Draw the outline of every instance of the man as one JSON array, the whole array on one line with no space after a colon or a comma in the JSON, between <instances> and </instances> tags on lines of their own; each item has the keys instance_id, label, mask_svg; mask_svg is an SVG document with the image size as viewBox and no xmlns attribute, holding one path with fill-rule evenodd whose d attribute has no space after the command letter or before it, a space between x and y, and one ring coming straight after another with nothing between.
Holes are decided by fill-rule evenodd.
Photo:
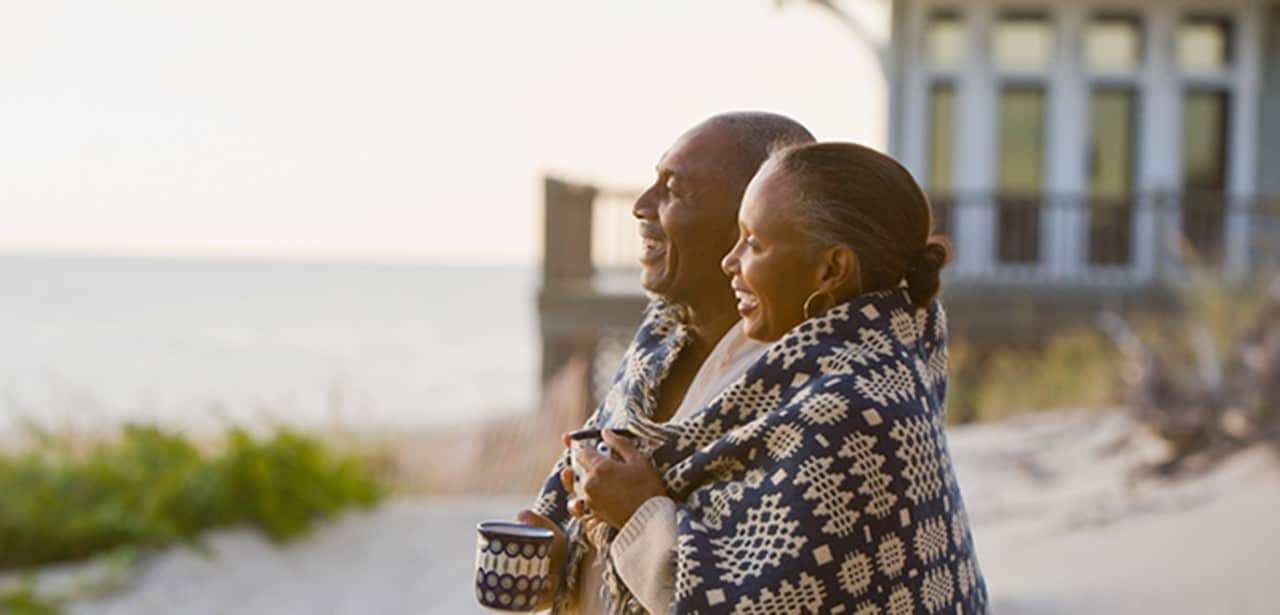
<instances>
[{"instance_id":1,"label":"man","mask_svg":"<svg viewBox=\"0 0 1280 615\"><path fill-rule=\"evenodd\" d=\"M760 356L764 346L746 339L738 326L737 303L719 262L737 241L737 210L748 182L776 147L814 141L812 134L794 120L773 113L737 112L714 116L684 133L659 160L655 181L637 199L633 208L643 242L641 285L657 298L647 311L646 321L623 361L611 395L601 406L627 407L632 415L657 424L686 417L704 406ZM629 455L628 463L611 464L608 480L629 486L623 492L631 501L601 508L634 511L638 514L592 521L608 537L611 560L629 564L612 570L598 551L603 541L583 539L592 522L579 522L585 503L570 499L572 474L563 458L551 475L534 511L520 511L519 521L556 530L551 589L558 591L557 607L576 603L579 613L603 613L600 584L623 586L635 597L628 604L665 613L671 594L670 554L674 546L674 515L662 485L653 481L649 468L636 467L645 461ZM679 332L655 323L676 312ZM612 595L611 611L628 602L627 596ZM672 352L646 354L654 342ZM619 529L629 540L611 542ZM550 606L553 592L547 591L542 607ZM569 553L570 539L577 548Z\"/></svg>"}]
</instances>

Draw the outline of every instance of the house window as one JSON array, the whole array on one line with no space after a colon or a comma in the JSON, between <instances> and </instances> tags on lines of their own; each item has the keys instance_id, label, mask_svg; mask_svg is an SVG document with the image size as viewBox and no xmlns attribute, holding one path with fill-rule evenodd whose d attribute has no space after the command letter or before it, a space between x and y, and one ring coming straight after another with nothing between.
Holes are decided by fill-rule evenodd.
<instances>
[{"instance_id":1,"label":"house window","mask_svg":"<svg viewBox=\"0 0 1280 615\"><path fill-rule=\"evenodd\" d=\"M936 69L947 69L959 67L966 54L965 30L959 14L953 11L937 11L930 15L925 34L925 57L928 63Z\"/></svg>"},{"instance_id":2,"label":"house window","mask_svg":"<svg viewBox=\"0 0 1280 615\"><path fill-rule=\"evenodd\" d=\"M1211 16L1195 16L1184 19L1180 25L1177 35L1177 64L1183 72L1195 74L1216 73L1224 72L1231 60L1231 48L1232 30L1230 20L1221 17Z\"/></svg>"},{"instance_id":3,"label":"house window","mask_svg":"<svg viewBox=\"0 0 1280 615\"><path fill-rule=\"evenodd\" d=\"M993 45L993 57L996 65L1001 71L1019 73L1044 72L1052 61L1054 36L1052 27L1045 15L1038 13L1011 13L1001 17L995 26Z\"/></svg>"},{"instance_id":4,"label":"house window","mask_svg":"<svg viewBox=\"0 0 1280 615\"><path fill-rule=\"evenodd\" d=\"M1085 64L1093 73L1114 74L1131 73L1141 64L1141 31L1138 20L1132 16L1102 15L1094 18L1088 26L1085 36Z\"/></svg>"},{"instance_id":5,"label":"house window","mask_svg":"<svg viewBox=\"0 0 1280 615\"><path fill-rule=\"evenodd\" d=\"M1215 265L1221 262L1224 241L1225 201L1230 96L1227 92L1192 88L1184 94L1182 126L1183 233L1194 253L1193 258L1206 265Z\"/></svg>"},{"instance_id":6,"label":"house window","mask_svg":"<svg viewBox=\"0 0 1280 615\"><path fill-rule=\"evenodd\" d=\"M1099 87L1092 92L1090 102L1089 201L1088 262L1095 265L1122 265L1131 262L1131 238L1133 214L1132 185L1135 163L1136 95L1131 87Z\"/></svg>"},{"instance_id":7,"label":"house window","mask_svg":"<svg viewBox=\"0 0 1280 615\"><path fill-rule=\"evenodd\" d=\"M928 189L934 216L934 232L946 234L950 234L951 216L954 194L953 171L954 166L955 92L953 85L948 82L940 82L933 85L930 92L929 123Z\"/></svg>"},{"instance_id":8,"label":"house window","mask_svg":"<svg viewBox=\"0 0 1280 615\"><path fill-rule=\"evenodd\" d=\"M997 234L997 256L999 261L1009 263L1034 263L1039 259L1040 196L1043 185L1042 178L1045 124L1045 94L1042 86L1017 85L1005 87L1000 94L999 123L999 146Z\"/></svg>"}]
</instances>

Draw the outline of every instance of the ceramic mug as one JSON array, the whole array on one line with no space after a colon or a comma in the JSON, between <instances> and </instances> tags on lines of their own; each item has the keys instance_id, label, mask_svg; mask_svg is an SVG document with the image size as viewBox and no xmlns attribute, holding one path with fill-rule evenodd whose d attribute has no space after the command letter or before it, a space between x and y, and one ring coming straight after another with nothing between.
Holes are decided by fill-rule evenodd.
<instances>
[{"instance_id":1,"label":"ceramic mug","mask_svg":"<svg viewBox=\"0 0 1280 615\"><path fill-rule=\"evenodd\" d=\"M550 569L550 554L553 532L547 529L506 521L488 521L477 525L478 536L475 585L477 599L481 605L491 610L506 612L524 612L533 611L544 588Z\"/></svg>"},{"instance_id":2,"label":"ceramic mug","mask_svg":"<svg viewBox=\"0 0 1280 615\"><path fill-rule=\"evenodd\" d=\"M601 454L620 460L619 456L611 451L608 445L604 440L599 429L582 429L569 434L571 453L571 463L574 475L574 496L578 499L585 501L585 494L582 487L584 472L577 459L577 453L584 448L592 448ZM638 448L641 440L632 432L626 429L610 429L617 435L627 439Z\"/></svg>"}]
</instances>

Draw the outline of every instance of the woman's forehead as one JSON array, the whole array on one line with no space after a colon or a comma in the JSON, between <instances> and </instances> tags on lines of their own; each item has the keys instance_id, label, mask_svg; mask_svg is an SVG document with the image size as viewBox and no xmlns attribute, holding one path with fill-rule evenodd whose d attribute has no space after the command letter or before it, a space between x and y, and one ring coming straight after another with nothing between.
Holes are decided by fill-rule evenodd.
<instances>
[{"instance_id":1,"label":"woman's forehead","mask_svg":"<svg viewBox=\"0 0 1280 615\"><path fill-rule=\"evenodd\" d=\"M741 211L740 221L751 233L768 239L786 241L798 239L803 235L800 223L797 216L799 203L791 183L785 179L785 173L782 177L771 178L763 177L761 182L750 187Z\"/></svg>"},{"instance_id":2,"label":"woman's forehead","mask_svg":"<svg viewBox=\"0 0 1280 615\"><path fill-rule=\"evenodd\" d=\"M793 182L789 179L790 174L777 172L766 166L751 180L744 195L744 213L750 209L754 218L758 219L762 216L771 218L778 214L785 214L789 213L795 200Z\"/></svg>"}]
</instances>

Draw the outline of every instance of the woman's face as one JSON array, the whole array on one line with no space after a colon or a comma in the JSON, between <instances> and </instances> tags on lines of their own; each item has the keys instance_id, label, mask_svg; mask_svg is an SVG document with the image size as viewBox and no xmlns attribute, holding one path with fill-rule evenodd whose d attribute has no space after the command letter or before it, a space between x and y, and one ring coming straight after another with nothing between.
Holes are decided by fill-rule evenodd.
<instances>
[{"instance_id":1,"label":"woman's face","mask_svg":"<svg viewBox=\"0 0 1280 615\"><path fill-rule=\"evenodd\" d=\"M746 334L756 340L773 341L804 320L804 301L818 288L822 276L820 252L802 232L797 221L798 199L787 173L774 173L772 165L766 165L747 187L739 215L739 238L733 249L722 261L722 268L729 277L738 301L737 308L743 319Z\"/></svg>"}]
</instances>

